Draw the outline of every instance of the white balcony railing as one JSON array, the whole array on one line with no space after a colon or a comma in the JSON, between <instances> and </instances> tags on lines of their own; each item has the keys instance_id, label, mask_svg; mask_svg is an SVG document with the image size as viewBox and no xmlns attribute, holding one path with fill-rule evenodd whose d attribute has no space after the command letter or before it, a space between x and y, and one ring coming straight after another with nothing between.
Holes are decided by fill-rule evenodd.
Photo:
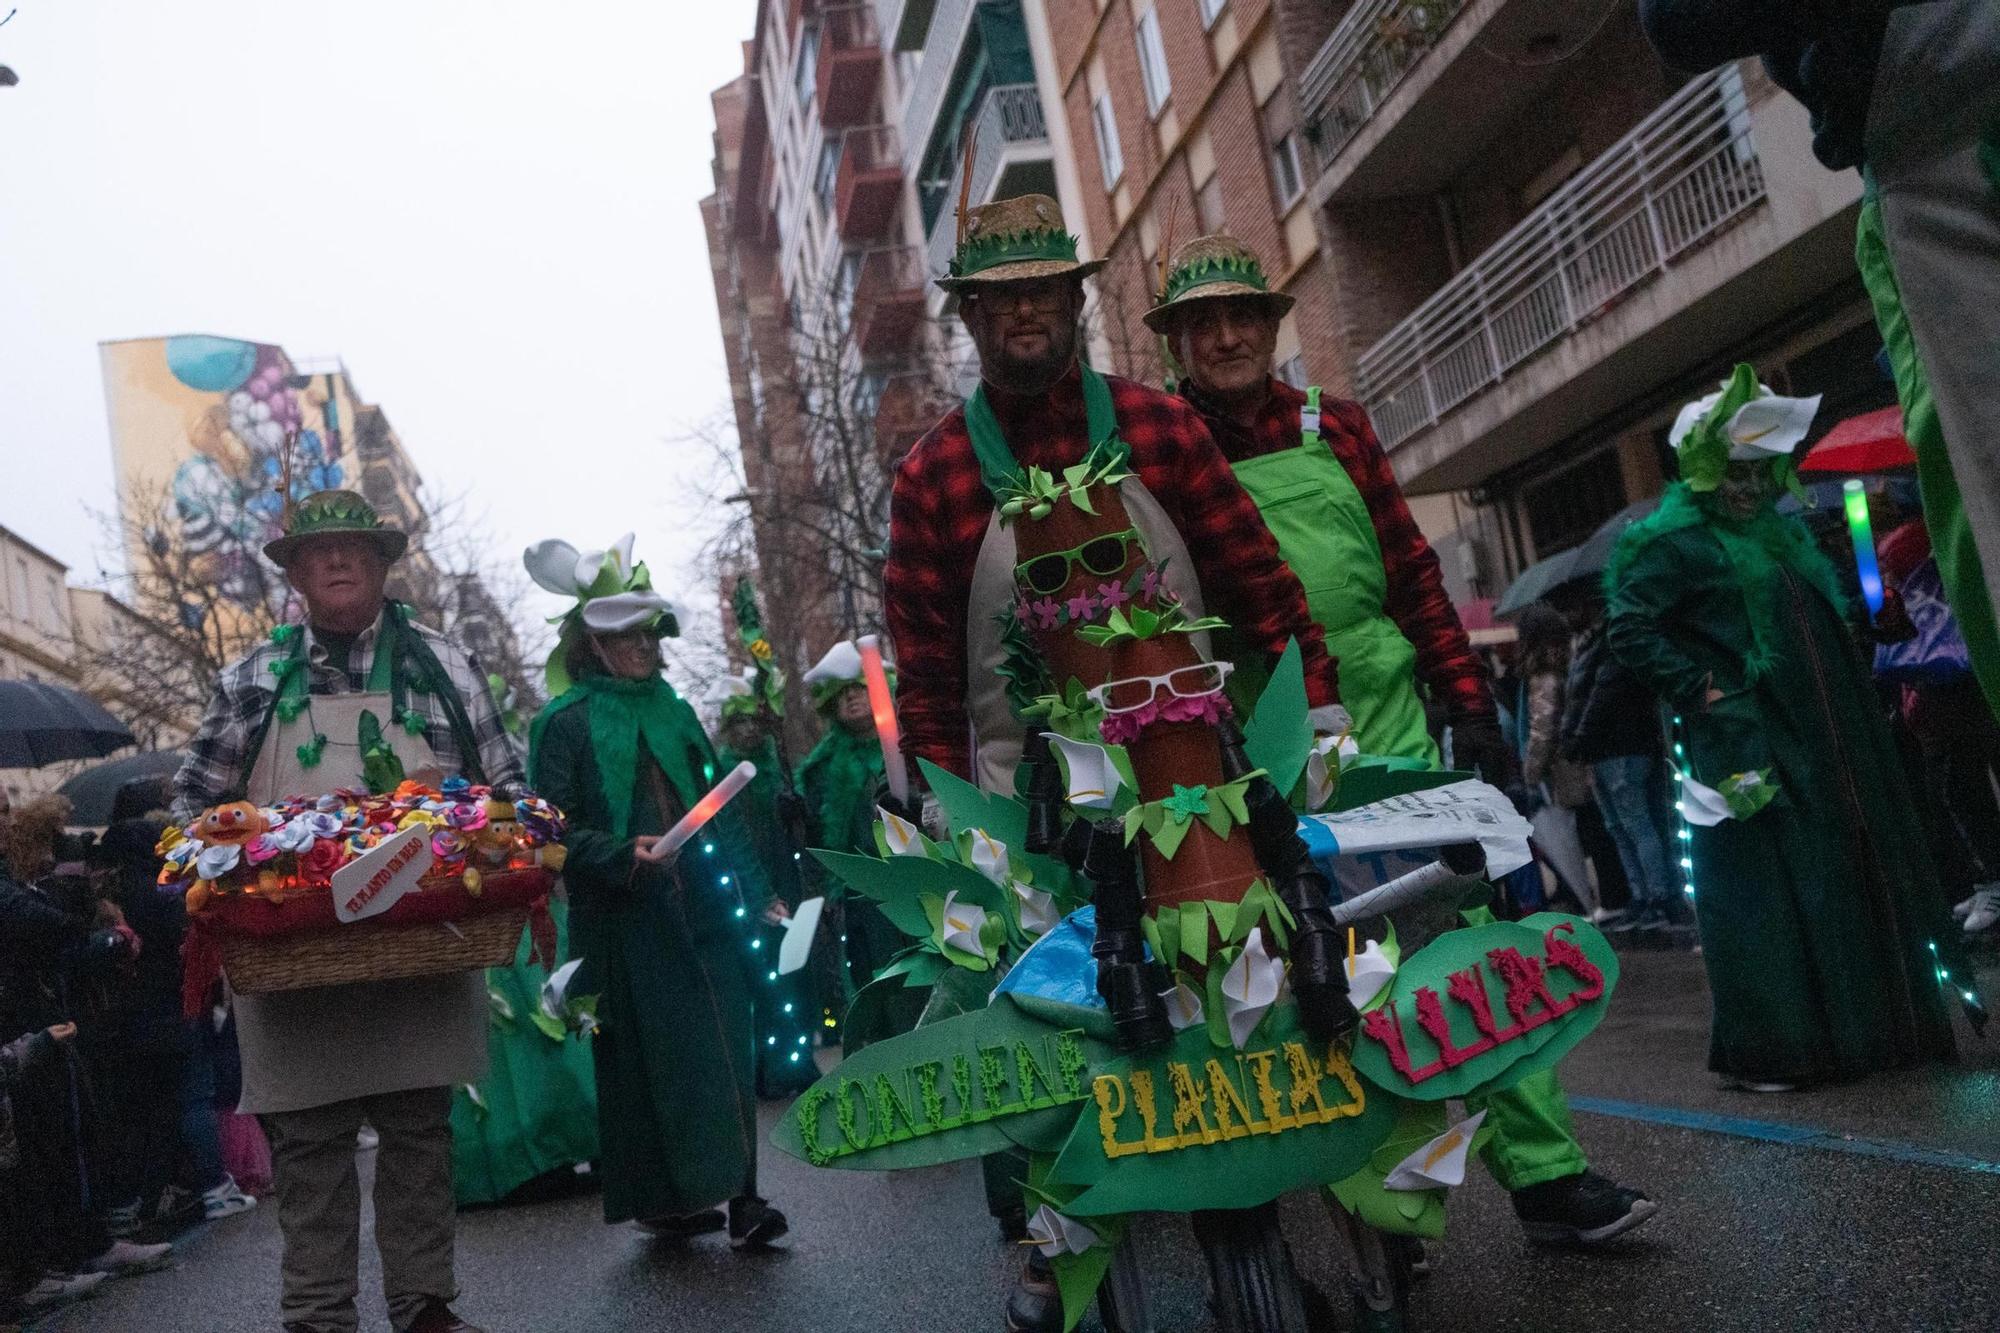
<instances>
[{"instance_id":1,"label":"white balcony railing","mask_svg":"<svg viewBox=\"0 0 2000 1333\"><path fill-rule=\"evenodd\" d=\"M1392 448L1515 371L1531 357L1613 309L1626 296L1717 235L1765 197L1765 177L1751 138L1751 120L1741 74L1726 65L1689 83L1608 151L1589 164L1358 359L1356 384L1385 446Z\"/></svg>"},{"instance_id":2,"label":"white balcony railing","mask_svg":"<svg viewBox=\"0 0 2000 1333\"><path fill-rule=\"evenodd\" d=\"M1001 169L1003 156L1010 150L1048 145L1048 130L1037 91L1034 84L1012 84L993 87L982 98L970 122L968 133L977 135L969 195L973 203L986 203ZM933 272L942 275L954 251L956 235L955 210L964 177L963 158L955 165L943 196L944 204L931 225L926 254Z\"/></svg>"},{"instance_id":3,"label":"white balcony railing","mask_svg":"<svg viewBox=\"0 0 2000 1333\"><path fill-rule=\"evenodd\" d=\"M1330 164L1435 42L1468 0L1360 0L1345 14L1299 79L1299 97L1304 119L1319 150L1321 161Z\"/></svg>"},{"instance_id":4,"label":"white balcony railing","mask_svg":"<svg viewBox=\"0 0 2000 1333\"><path fill-rule=\"evenodd\" d=\"M921 154L927 146L974 9L974 0L938 0L923 47L918 70L909 91L900 128L903 142L912 154Z\"/></svg>"}]
</instances>

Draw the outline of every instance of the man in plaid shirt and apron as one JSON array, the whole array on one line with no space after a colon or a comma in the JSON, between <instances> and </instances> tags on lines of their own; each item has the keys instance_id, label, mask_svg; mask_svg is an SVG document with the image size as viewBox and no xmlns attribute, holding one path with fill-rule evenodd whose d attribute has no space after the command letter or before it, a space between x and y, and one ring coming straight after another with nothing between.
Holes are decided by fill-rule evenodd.
<instances>
[{"instance_id":1,"label":"man in plaid shirt and apron","mask_svg":"<svg viewBox=\"0 0 2000 1333\"><path fill-rule=\"evenodd\" d=\"M390 1317L398 1333L479 1333L452 1313L454 1205L449 1117L452 1086L475 1082L485 1073L487 1008L482 972L465 973L236 997L243 1075L242 1111L258 1113L271 1140L280 1223L284 1238L282 1316L286 1333L351 1333L357 1326L359 1199L356 1136L365 1123L379 1135L374 1192L376 1232ZM358 729L363 710L373 713L408 774L509 786L522 782L522 766L477 663L383 596L387 573L408 543L353 492L331 491L301 500L265 554L284 569L306 605L305 624L285 626L225 671L175 782L177 817L191 820L207 807L238 798L265 804L292 795L361 786Z\"/></svg>"}]
</instances>

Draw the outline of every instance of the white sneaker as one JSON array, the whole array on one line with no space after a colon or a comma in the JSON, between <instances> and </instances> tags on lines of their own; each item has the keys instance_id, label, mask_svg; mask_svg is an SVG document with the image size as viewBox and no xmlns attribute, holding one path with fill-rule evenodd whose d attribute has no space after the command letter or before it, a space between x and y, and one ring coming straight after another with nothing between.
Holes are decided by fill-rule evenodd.
<instances>
[{"instance_id":1,"label":"white sneaker","mask_svg":"<svg viewBox=\"0 0 2000 1333\"><path fill-rule=\"evenodd\" d=\"M118 1239L104 1252L87 1263L85 1272L113 1276L126 1276L158 1270L170 1266L172 1262L172 1246L166 1243L142 1245Z\"/></svg>"},{"instance_id":2,"label":"white sneaker","mask_svg":"<svg viewBox=\"0 0 2000 1333\"><path fill-rule=\"evenodd\" d=\"M257 1204L257 1199L242 1191L233 1177L226 1175L224 1181L202 1195L203 1212L205 1220L215 1220L253 1209Z\"/></svg>"},{"instance_id":3,"label":"white sneaker","mask_svg":"<svg viewBox=\"0 0 2000 1333\"><path fill-rule=\"evenodd\" d=\"M1968 901L1969 907L1964 922L1964 930L1969 935L1983 933L2000 923L2000 884L1989 884L1978 889Z\"/></svg>"},{"instance_id":4,"label":"white sneaker","mask_svg":"<svg viewBox=\"0 0 2000 1333\"><path fill-rule=\"evenodd\" d=\"M368 1151L376 1149L379 1145L379 1135L372 1125L363 1125L357 1134L357 1148L362 1151Z\"/></svg>"},{"instance_id":5,"label":"white sneaker","mask_svg":"<svg viewBox=\"0 0 2000 1333\"><path fill-rule=\"evenodd\" d=\"M105 1273L68 1274L64 1273L45 1273L34 1287L20 1297L20 1305L27 1310L42 1309L72 1300L90 1297L108 1279Z\"/></svg>"}]
</instances>

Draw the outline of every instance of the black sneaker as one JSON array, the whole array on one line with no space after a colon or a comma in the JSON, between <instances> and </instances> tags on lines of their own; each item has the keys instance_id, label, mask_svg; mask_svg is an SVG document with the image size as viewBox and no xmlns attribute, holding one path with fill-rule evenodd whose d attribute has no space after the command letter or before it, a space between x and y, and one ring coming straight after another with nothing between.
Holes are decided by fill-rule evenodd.
<instances>
[{"instance_id":1,"label":"black sneaker","mask_svg":"<svg viewBox=\"0 0 2000 1333\"><path fill-rule=\"evenodd\" d=\"M752 1194L731 1199L728 1206L728 1228L731 1246L738 1248L762 1248L786 1234L789 1225L784 1215L761 1198Z\"/></svg>"},{"instance_id":2,"label":"black sneaker","mask_svg":"<svg viewBox=\"0 0 2000 1333\"><path fill-rule=\"evenodd\" d=\"M638 1221L637 1225L653 1236L664 1239L681 1239L722 1230L727 1225L723 1210L711 1208L693 1213L681 1215L667 1215Z\"/></svg>"},{"instance_id":3,"label":"black sneaker","mask_svg":"<svg viewBox=\"0 0 2000 1333\"><path fill-rule=\"evenodd\" d=\"M1535 1185L1511 1193L1512 1205L1530 1241L1544 1246L1595 1247L1646 1222L1659 1207L1640 1191L1622 1187L1590 1170L1582 1173Z\"/></svg>"},{"instance_id":4,"label":"black sneaker","mask_svg":"<svg viewBox=\"0 0 2000 1333\"><path fill-rule=\"evenodd\" d=\"M1064 1323L1061 1297L1050 1262L1037 1250L1030 1250L1006 1304L1006 1333L1061 1333Z\"/></svg>"}]
</instances>

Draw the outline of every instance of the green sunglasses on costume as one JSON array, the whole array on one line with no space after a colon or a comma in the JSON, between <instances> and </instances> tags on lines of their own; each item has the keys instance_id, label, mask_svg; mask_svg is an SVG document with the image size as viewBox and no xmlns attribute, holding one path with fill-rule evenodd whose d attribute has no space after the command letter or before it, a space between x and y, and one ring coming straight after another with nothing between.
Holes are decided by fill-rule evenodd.
<instances>
[{"instance_id":1,"label":"green sunglasses on costume","mask_svg":"<svg viewBox=\"0 0 2000 1333\"><path fill-rule=\"evenodd\" d=\"M1121 532L1097 537L1068 550L1044 554L1017 565L1017 575L1035 594L1050 595L1059 591L1068 583L1074 565L1080 565L1087 573L1106 578L1123 570L1128 560L1130 545L1138 536L1136 529L1128 529Z\"/></svg>"}]
</instances>

